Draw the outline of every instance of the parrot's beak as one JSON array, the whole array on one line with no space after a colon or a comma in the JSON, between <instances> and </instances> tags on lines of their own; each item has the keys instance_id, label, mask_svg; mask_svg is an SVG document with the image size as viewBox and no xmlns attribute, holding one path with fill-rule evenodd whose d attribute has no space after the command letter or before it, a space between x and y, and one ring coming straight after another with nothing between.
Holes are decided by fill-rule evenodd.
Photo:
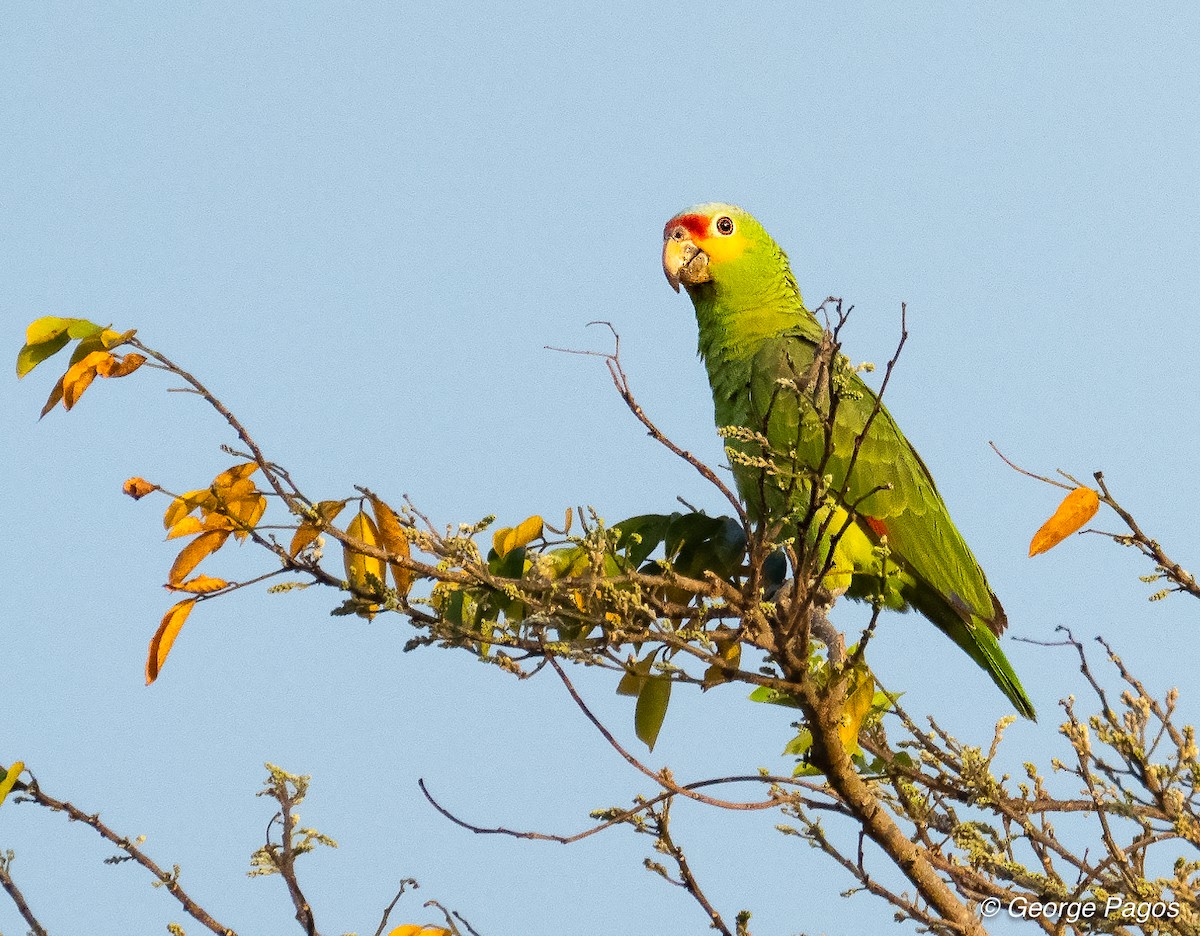
<instances>
[{"instance_id":1,"label":"parrot's beak","mask_svg":"<svg viewBox=\"0 0 1200 936\"><path fill-rule=\"evenodd\" d=\"M664 274L674 290L678 292L681 284L695 284L710 281L711 277L708 268L708 256L687 235L681 227L668 230L664 243L662 258Z\"/></svg>"}]
</instances>

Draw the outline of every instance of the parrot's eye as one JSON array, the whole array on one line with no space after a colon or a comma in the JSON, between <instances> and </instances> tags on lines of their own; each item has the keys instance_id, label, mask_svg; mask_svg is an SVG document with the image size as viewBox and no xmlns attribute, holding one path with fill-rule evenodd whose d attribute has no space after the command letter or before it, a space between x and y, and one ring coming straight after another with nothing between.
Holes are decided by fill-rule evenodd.
<instances>
[{"instance_id":1,"label":"parrot's eye","mask_svg":"<svg viewBox=\"0 0 1200 936\"><path fill-rule=\"evenodd\" d=\"M676 227L672 233L672 238L676 240L681 240L684 236L684 231L682 227Z\"/></svg>"},{"instance_id":2,"label":"parrot's eye","mask_svg":"<svg viewBox=\"0 0 1200 936\"><path fill-rule=\"evenodd\" d=\"M731 218L727 216L721 216L716 222L716 230L723 235L728 235L733 233L734 229L734 224Z\"/></svg>"}]
</instances>

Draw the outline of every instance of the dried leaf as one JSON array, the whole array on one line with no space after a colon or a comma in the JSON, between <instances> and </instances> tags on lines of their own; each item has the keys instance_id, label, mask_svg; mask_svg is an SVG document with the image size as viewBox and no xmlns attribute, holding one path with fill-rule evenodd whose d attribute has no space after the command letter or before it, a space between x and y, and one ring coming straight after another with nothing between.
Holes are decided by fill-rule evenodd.
<instances>
[{"instance_id":1,"label":"dried leaf","mask_svg":"<svg viewBox=\"0 0 1200 936\"><path fill-rule=\"evenodd\" d=\"M289 547L289 555L295 557L316 539L327 524L333 521L347 504L348 500L339 501L322 501L315 504L315 509L322 521L320 525L306 520L298 527Z\"/></svg>"},{"instance_id":2,"label":"dried leaf","mask_svg":"<svg viewBox=\"0 0 1200 936\"><path fill-rule=\"evenodd\" d=\"M411 557L411 550L408 538L396 513L390 506L377 497L370 498L379 536L380 545L390 554L407 559ZM388 563L398 593L403 596L407 596L412 586L415 577L412 571L397 563Z\"/></svg>"},{"instance_id":3,"label":"dried leaf","mask_svg":"<svg viewBox=\"0 0 1200 936\"><path fill-rule=\"evenodd\" d=\"M142 498L150 493L159 489L157 485L151 483L140 477L133 477L125 481L122 489L125 494L136 500Z\"/></svg>"},{"instance_id":4,"label":"dried leaf","mask_svg":"<svg viewBox=\"0 0 1200 936\"><path fill-rule=\"evenodd\" d=\"M180 602L173 606L164 616L150 643L146 667L146 685L151 684L157 678L179 632L198 599L192 598Z\"/></svg>"},{"instance_id":5,"label":"dried leaf","mask_svg":"<svg viewBox=\"0 0 1200 936\"><path fill-rule=\"evenodd\" d=\"M204 575L199 575L178 585L167 585L171 590L197 594L207 594L227 587L229 583L225 580Z\"/></svg>"},{"instance_id":6,"label":"dried leaf","mask_svg":"<svg viewBox=\"0 0 1200 936\"><path fill-rule=\"evenodd\" d=\"M60 378L56 384L41 411L39 418L43 418L62 400L63 394L63 378Z\"/></svg>"},{"instance_id":7,"label":"dried leaf","mask_svg":"<svg viewBox=\"0 0 1200 936\"><path fill-rule=\"evenodd\" d=\"M97 371L103 378L117 378L129 375L138 369L146 360L145 356L135 353L130 353L122 357L110 356L108 360L97 367Z\"/></svg>"},{"instance_id":8,"label":"dried leaf","mask_svg":"<svg viewBox=\"0 0 1200 936\"><path fill-rule=\"evenodd\" d=\"M209 555L222 547L230 534L227 530L215 530L201 533L179 553L168 575L168 583L173 586L181 584L200 562Z\"/></svg>"},{"instance_id":9,"label":"dried leaf","mask_svg":"<svg viewBox=\"0 0 1200 936\"><path fill-rule=\"evenodd\" d=\"M1029 549L1029 557L1048 551L1069 536L1079 530L1098 512L1099 498L1097 491L1087 487L1077 487L1065 497L1049 520L1036 532L1031 541Z\"/></svg>"}]
</instances>

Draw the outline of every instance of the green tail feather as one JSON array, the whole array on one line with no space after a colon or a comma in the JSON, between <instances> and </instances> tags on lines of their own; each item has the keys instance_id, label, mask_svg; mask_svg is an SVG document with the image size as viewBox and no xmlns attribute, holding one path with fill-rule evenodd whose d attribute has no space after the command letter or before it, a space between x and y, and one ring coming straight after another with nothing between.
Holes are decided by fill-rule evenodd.
<instances>
[{"instance_id":1,"label":"green tail feather","mask_svg":"<svg viewBox=\"0 0 1200 936\"><path fill-rule=\"evenodd\" d=\"M1011 665L1001 649L988 621L967 611L959 612L941 595L927 588L922 588L907 596L915 609L931 621L971 657L992 679L1023 717L1036 721L1036 711ZM996 602L999 621L1004 621L1003 611Z\"/></svg>"}]
</instances>

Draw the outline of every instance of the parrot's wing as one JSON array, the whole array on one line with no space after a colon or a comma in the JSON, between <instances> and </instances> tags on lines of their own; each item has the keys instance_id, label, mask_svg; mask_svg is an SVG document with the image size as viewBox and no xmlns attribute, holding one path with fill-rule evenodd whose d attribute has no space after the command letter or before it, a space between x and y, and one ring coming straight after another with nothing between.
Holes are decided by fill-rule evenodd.
<instances>
[{"instance_id":1,"label":"parrot's wing","mask_svg":"<svg viewBox=\"0 0 1200 936\"><path fill-rule=\"evenodd\" d=\"M953 523L928 469L878 398L843 359L835 358L832 378L823 369L831 363L811 334L797 330L765 341L755 357L751 373L751 428L765 432L777 462L794 458L799 470L831 476L836 502L858 518L859 527L874 544L886 535L890 559L908 579L901 596L948 634L990 674L1023 714L1033 718L1033 708L995 639L1007 625L1006 616L973 554ZM870 567L872 556L849 556L856 567ZM808 486L803 482L790 497L808 497ZM832 436L827 438L826 427L831 406L834 412ZM768 510L773 513L783 507L767 498ZM794 502L783 509L805 506Z\"/></svg>"}]
</instances>

